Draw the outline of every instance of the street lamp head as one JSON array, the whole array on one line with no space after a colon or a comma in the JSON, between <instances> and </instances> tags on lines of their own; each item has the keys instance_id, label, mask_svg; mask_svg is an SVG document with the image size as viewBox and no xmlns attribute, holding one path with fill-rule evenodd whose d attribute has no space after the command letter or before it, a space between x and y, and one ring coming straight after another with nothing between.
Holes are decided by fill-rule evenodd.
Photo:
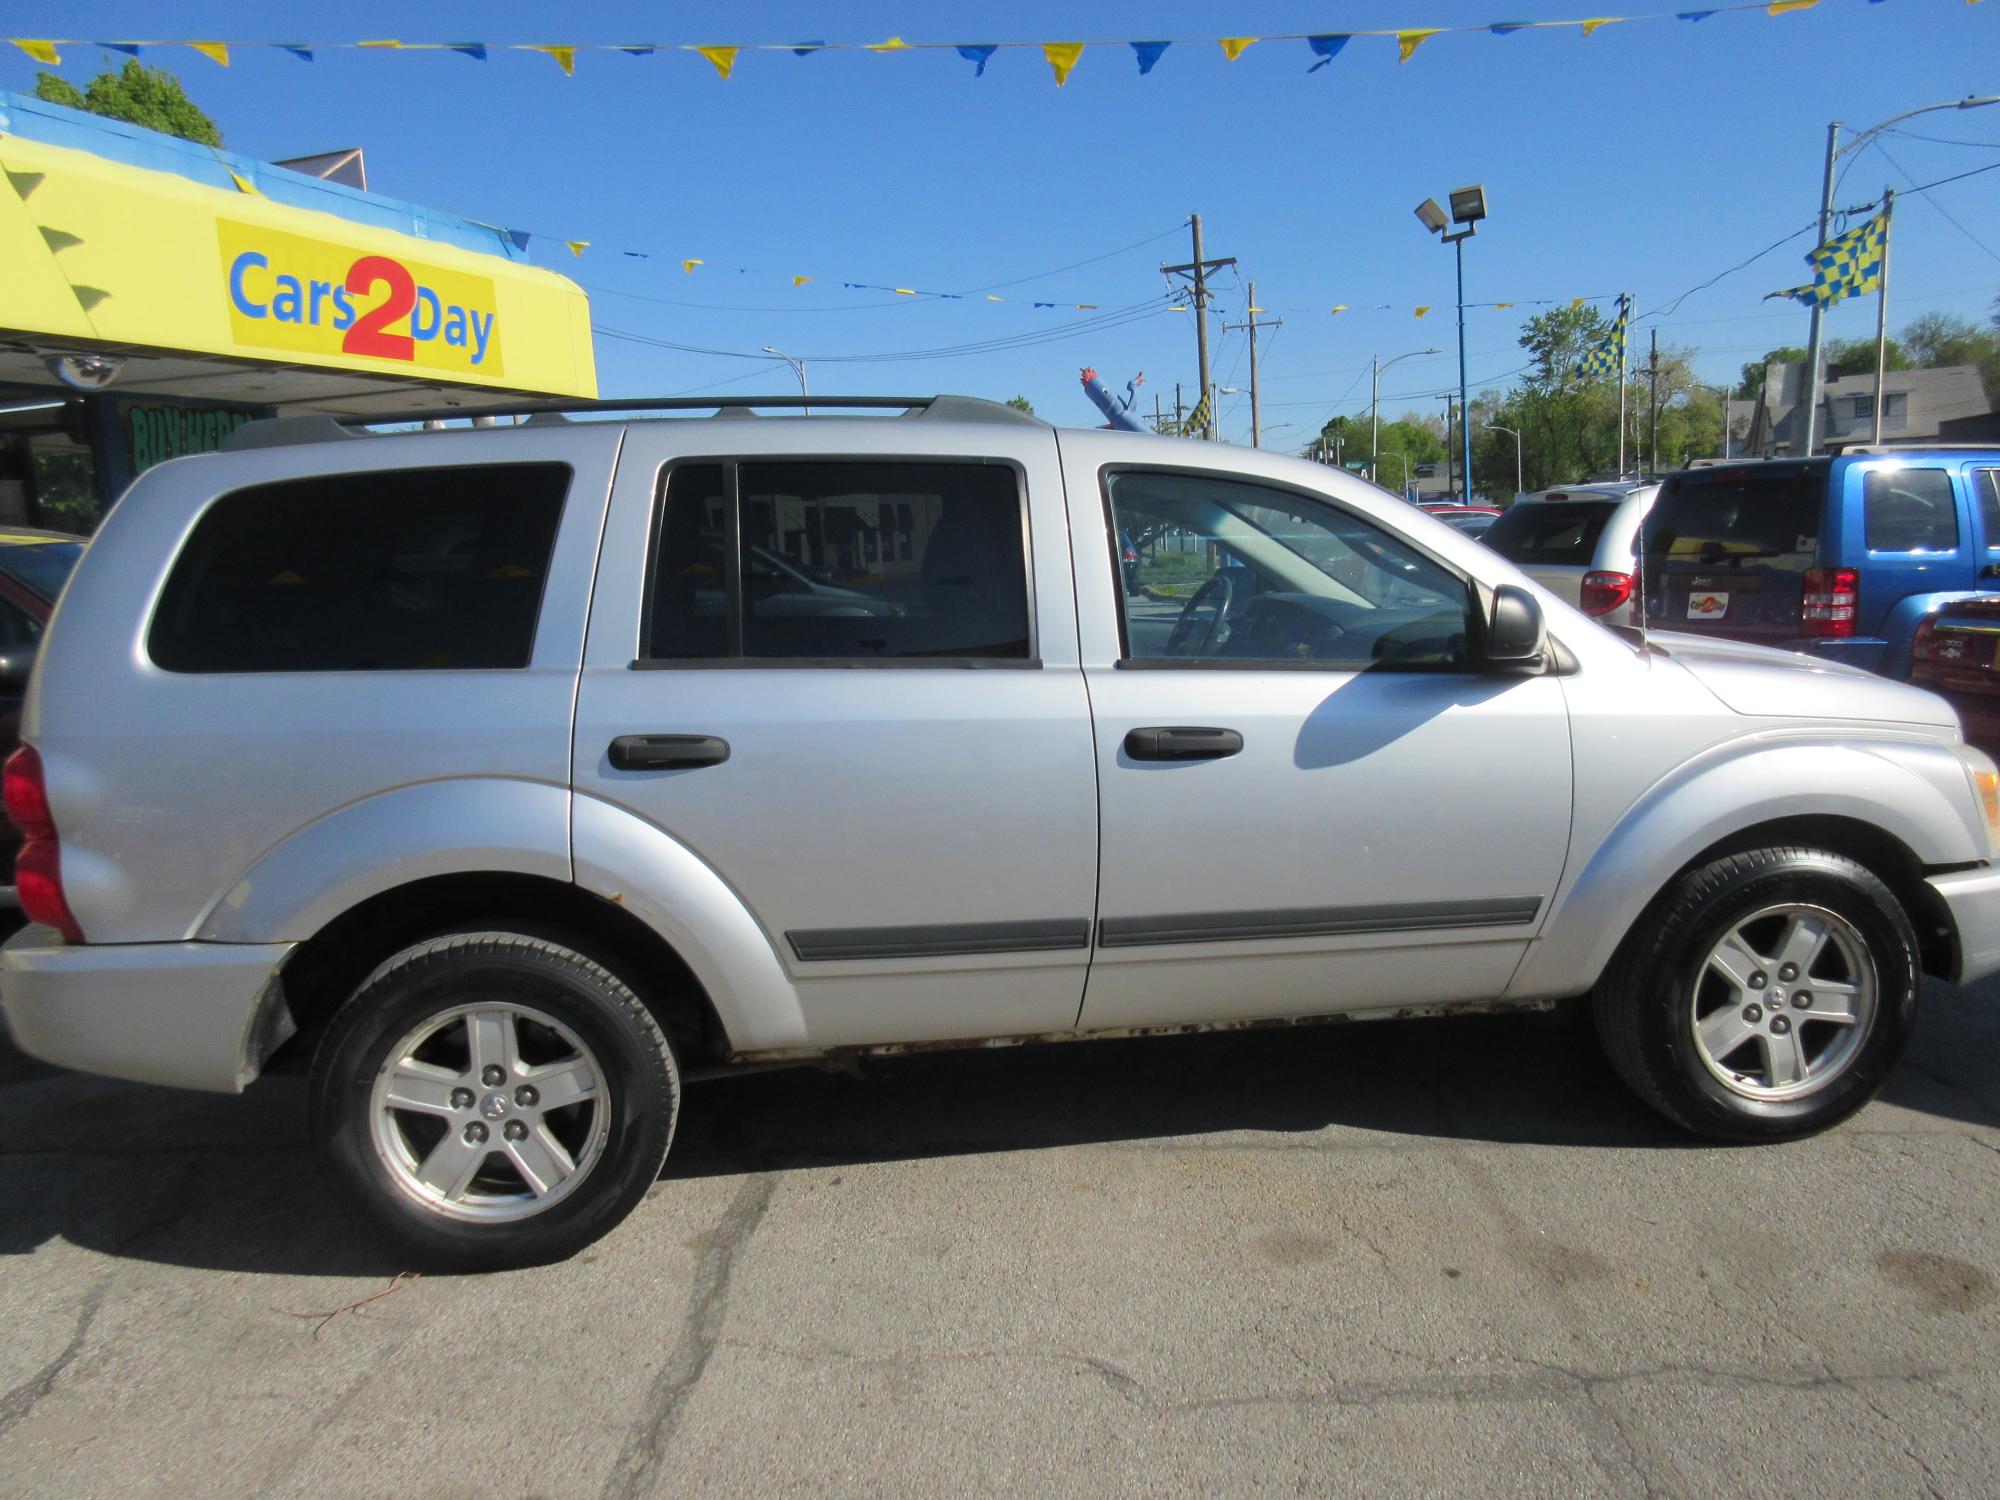
<instances>
[{"instance_id":1,"label":"street lamp head","mask_svg":"<svg viewBox=\"0 0 2000 1500\"><path fill-rule=\"evenodd\" d=\"M1429 231L1441 234L1446 230L1449 222L1444 211L1434 198L1428 198L1415 209L1415 214Z\"/></svg>"},{"instance_id":2,"label":"street lamp head","mask_svg":"<svg viewBox=\"0 0 2000 1500\"><path fill-rule=\"evenodd\" d=\"M1452 218L1457 224L1472 225L1487 217L1487 206L1483 185L1473 185L1452 191L1449 198Z\"/></svg>"}]
</instances>

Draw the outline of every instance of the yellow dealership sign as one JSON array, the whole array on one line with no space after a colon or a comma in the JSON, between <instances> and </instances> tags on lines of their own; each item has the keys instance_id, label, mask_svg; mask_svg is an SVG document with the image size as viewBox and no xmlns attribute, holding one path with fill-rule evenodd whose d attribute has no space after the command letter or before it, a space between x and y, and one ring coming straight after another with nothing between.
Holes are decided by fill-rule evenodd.
<instances>
[{"instance_id":1,"label":"yellow dealership sign","mask_svg":"<svg viewBox=\"0 0 2000 1500\"><path fill-rule=\"evenodd\" d=\"M398 256L357 252L353 247L231 220L217 220L222 273L227 279L230 322L236 344L314 355L335 353L392 360L424 370L504 376L497 296L492 280Z\"/></svg>"},{"instance_id":2,"label":"yellow dealership sign","mask_svg":"<svg viewBox=\"0 0 2000 1500\"><path fill-rule=\"evenodd\" d=\"M16 136L0 134L0 334L23 333L47 341L212 355L539 394L595 397L588 300L574 283L553 272L411 235Z\"/></svg>"}]
</instances>

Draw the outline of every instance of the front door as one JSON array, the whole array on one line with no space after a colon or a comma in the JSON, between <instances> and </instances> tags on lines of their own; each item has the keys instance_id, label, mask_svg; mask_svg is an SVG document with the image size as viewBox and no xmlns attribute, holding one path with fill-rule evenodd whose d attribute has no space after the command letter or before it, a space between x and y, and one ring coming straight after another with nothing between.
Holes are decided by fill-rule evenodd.
<instances>
[{"instance_id":1,"label":"front door","mask_svg":"<svg viewBox=\"0 0 2000 1500\"><path fill-rule=\"evenodd\" d=\"M578 702L573 773L578 796L600 799L664 831L717 873L757 919L796 989L809 1047L1015 1034L1071 1027L1081 1000L1096 882L1096 795L1088 705L1077 660L1066 519L1052 433L996 425L974 453L914 418L838 421L655 422L630 428L613 488Z\"/></svg>"},{"instance_id":2,"label":"front door","mask_svg":"<svg viewBox=\"0 0 2000 1500\"><path fill-rule=\"evenodd\" d=\"M1470 620L1475 596L1464 574L1367 514L1292 485L1162 467L1135 469L1100 464L1093 438L1063 435L1070 496L1103 495L1107 534L1076 545L1083 653L1096 722L1103 837L1098 945L1081 1021L1089 1029L1332 1014L1500 996L1562 875L1572 794L1569 727L1559 679L1482 674ZM1113 590L1112 538L1123 532L1141 553L1133 588Z\"/></svg>"}]
</instances>

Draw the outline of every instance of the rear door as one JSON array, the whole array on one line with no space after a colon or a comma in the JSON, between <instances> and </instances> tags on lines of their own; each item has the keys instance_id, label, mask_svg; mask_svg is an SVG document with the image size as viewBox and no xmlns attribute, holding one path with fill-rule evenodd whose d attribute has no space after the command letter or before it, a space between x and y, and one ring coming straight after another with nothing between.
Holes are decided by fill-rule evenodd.
<instances>
[{"instance_id":1,"label":"rear door","mask_svg":"<svg viewBox=\"0 0 2000 1500\"><path fill-rule=\"evenodd\" d=\"M1824 460L1794 463L1772 462L1684 471L1668 478L1641 532L1644 608L1649 626L1783 646L1801 637L1800 616L1805 573L1820 564L1830 465Z\"/></svg>"},{"instance_id":2,"label":"rear door","mask_svg":"<svg viewBox=\"0 0 2000 1500\"><path fill-rule=\"evenodd\" d=\"M578 792L662 830L718 873L756 918L799 992L811 1046L950 1039L1070 1029L1080 1007L1096 895L1097 811L1090 715L1078 659L1066 521L1053 432L1024 426L932 423L925 418L651 422L630 428L614 485L576 713L574 784ZM594 858L580 817L575 854L580 870Z\"/></svg>"},{"instance_id":3,"label":"rear door","mask_svg":"<svg viewBox=\"0 0 2000 1500\"><path fill-rule=\"evenodd\" d=\"M1976 535L1968 496L1961 495L1951 466L1941 462L1887 458L1853 464L1844 474L1842 559L1860 559L1861 581L1856 616L1857 635L1883 635L1888 618L1899 602L1911 596L1970 590L1976 586Z\"/></svg>"}]
</instances>

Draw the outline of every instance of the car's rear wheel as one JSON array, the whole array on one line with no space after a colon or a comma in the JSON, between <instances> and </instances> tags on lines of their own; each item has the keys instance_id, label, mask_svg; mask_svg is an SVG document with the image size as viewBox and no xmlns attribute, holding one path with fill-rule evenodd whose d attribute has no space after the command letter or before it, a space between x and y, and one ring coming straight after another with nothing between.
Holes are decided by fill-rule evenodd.
<instances>
[{"instance_id":1,"label":"car's rear wheel","mask_svg":"<svg viewBox=\"0 0 2000 1500\"><path fill-rule=\"evenodd\" d=\"M1772 847L1729 856L1685 874L1648 912L1627 939L1593 1002L1600 1038L1615 1069L1647 1102L1688 1129L1724 1139L1771 1140L1810 1134L1847 1117L1874 1096L1906 1045L1915 1019L1919 985L1918 940L1900 903L1881 880L1849 858L1824 850Z\"/></svg>"},{"instance_id":2,"label":"car's rear wheel","mask_svg":"<svg viewBox=\"0 0 2000 1500\"><path fill-rule=\"evenodd\" d=\"M494 1269L559 1260L606 1233L638 1203L657 1175L672 1138L680 1084L671 1048L653 1015L625 982L572 947L522 934L492 931L443 936L398 953L378 968L336 1015L315 1056L311 1090L313 1135L323 1163L342 1199L414 1265L453 1270Z\"/></svg>"}]
</instances>

